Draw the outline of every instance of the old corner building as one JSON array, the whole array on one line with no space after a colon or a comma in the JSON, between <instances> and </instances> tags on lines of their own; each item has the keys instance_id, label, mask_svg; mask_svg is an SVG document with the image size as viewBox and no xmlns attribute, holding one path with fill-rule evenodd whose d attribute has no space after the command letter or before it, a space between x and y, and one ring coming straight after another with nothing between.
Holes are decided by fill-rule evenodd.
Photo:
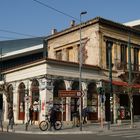
<instances>
[{"instance_id":1,"label":"old corner building","mask_svg":"<svg viewBox=\"0 0 140 140\"><path fill-rule=\"evenodd\" d=\"M35 109L34 118L37 122L43 120L45 115L52 106L56 106L60 108L60 112L58 112L58 118L66 122L73 122L73 114L79 109L79 98L71 97L61 98L58 94L60 90L79 90L79 57L80 37L79 33L80 25L74 25L60 32L53 30L52 35L45 37L32 38L15 40L3 41L0 42L1 53L0 66L2 76L1 83L1 103L3 99L4 117L4 121L7 121L8 106L13 106L15 123L25 123L28 119L28 109L31 104L33 104ZM108 20L98 17L97 17L81 24L81 38L83 59L82 64L82 90L85 94L82 98L82 107L88 107L89 112L88 117L88 122L100 122L101 118L105 121L110 120L110 112L112 111L113 122L116 123L118 119L124 120L126 119L130 120L130 93L133 106L133 118L139 120L140 114L140 91L139 93L140 85L140 32L138 28L128 26ZM97 81L102 81L103 93L102 91L102 97L98 92L96 85ZM110 99L112 100L112 104L110 103Z\"/></svg>"}]
</instances>

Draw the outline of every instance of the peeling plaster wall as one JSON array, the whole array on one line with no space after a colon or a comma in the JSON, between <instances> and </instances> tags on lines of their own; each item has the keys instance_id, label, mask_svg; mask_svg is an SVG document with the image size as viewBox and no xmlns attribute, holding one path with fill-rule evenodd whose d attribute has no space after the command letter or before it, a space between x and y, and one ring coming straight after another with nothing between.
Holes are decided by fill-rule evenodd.
<instances>
[{"instance_id":1,"label":"peeling plaster wall","mask_svg":"<svg viewBox=\"0 0 140 140\"><path fill-rule=\"evenodd\" d=\"M87 58L85 63L88 64L95 65L99 65L99 28L98 24L97 24L90 26L86 27L81 30L82 38L83 39L88 38L89 40L86 44L87 54L88 58ZM80 44L80 31L78 30L73 32L72 32L55 38L48 41L48 49L49 49L48 53L48 57L51 58L55 58L55 50L66 49L68 47L73 47L73 48L76 52L76 48L73 46ZM63 51L63 55L66 55L65 53L67 52ZM63 56L61 57L65 58ZM77 50L78 52L78 49Z\"/></svg>"}]
</instances>

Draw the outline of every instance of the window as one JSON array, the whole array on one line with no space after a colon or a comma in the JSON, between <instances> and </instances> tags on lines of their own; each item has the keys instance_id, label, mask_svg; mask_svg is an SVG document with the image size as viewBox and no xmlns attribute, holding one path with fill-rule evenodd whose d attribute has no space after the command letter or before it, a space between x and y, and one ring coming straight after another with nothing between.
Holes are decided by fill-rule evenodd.
<instances>
[{"instance_id":1,"label":"window","mask_svg":"<svg viewBox=\"0 0 140 140\"><path fill-rule=\"evenodd\" d=\"M134 48L134 70L138 71L139 69L139 49L138 48Z\"/></svg>"},{"instance_id":2,"label":"window","mask_svg":"<svg viewBox=\"0 0 140 140\"><path fill-rule=\"evenodd\" d=\"M67 49L68 51L67 50L68 53L68 57L67 55L68 61L74 62L75 61L74 58L75 57L73 47L71 47Z\"/></svg>"},{"instance_id":3,"label":"window","mask_svg":"<svg viewBox=\"0 0 140 140\"><path fill-rule=\"evenodd\" d=\"M112 47L113 43L110 41L106 41L106 66L107 70L109 67L109 59L112 64ZM110 58L109 57L111 57L111 61ZM110 55L109 53L110 51Z\"/></svg>"},{"instance_id":4,"label":"window","mask_svg":"<svg viewBox=\"0 0 140 140\"><path fill-rule=\"evenodd\" d=\"M62 60L62 51L60 50L58 51L56 51L56 59L61 60Z\"/></svg>"},{"instance_id":5,"label":"window","mask_svg":"<svg viewBox=\"0 0 140 140\"><path fill-rule=\"evenodd\" d=\"M126 70L127 64L127 45L123 44L121 44L121 50L120 48L121 52L121 61L122 65Z\"/></svg>"}]
</instances>

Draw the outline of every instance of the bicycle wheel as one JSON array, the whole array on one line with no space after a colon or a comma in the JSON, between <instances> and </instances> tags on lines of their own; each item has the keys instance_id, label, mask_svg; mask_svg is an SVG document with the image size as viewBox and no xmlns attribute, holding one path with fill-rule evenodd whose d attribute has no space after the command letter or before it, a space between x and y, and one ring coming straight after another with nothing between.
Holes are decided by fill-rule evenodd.
<instances>
[{"instance_id":1,"label":"bicycle wheel","mask_svg":"<svg viewBox=\"0 0 140 140\"><path fill-rule=\"evenodd\" d=\"M42 131L46 131L47 130L49 125L47 121L41 121L39 125L40 130Z\"/></svg>"},{"instance_id":2,"label":"bicycle wheel","mask_svg":"<svg viewBox=\"0 0 140 140\"><path fill-rule=\"evenodd\" d=\"M55 128L56 130L60 130L62 127L62 122L60 121L56 121L55 124Z\"/></svg>"}]
</instances>

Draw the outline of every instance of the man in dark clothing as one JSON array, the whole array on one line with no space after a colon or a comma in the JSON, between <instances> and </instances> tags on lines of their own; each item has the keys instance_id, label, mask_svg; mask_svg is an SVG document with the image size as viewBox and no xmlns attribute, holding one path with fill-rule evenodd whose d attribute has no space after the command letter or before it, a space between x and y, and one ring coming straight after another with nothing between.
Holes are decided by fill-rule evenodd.
<instances>
[{"instance_id":1,"label":"man in dark clothing","mask_svg":"<svg viewBox=\"0 0 140 140\"><path fill-rule=\"evenodd\" d=\"M28 124L29 124L31 120L31 124L32 126L33 116L33 111L34 113L33 105L31 105L29 109L29 117Z\"/></svg>"},{"instance_id":2,"label":"man in dark clothing","mask_svg":"<svg viewBox=\"0 0 140 140\"><path fill-rule=\"evenodd\" d=\"M3 99L1 94L0 96L0 125L2 132L3 130Z\"/></svg>"},{"instance_id":3,"label":"man in dark clothing","mask_svg":"<svg viewBox=\"0 0 140 140\"><path fill-rule=\"evenodd\" d=\"M9 123L7 127L7 132L9 129L9 125L11 129L13 129L14 121L13 108L11 107L9 107L8 114Z\"/></svg>"},{"instance_id":4,"label":"man in dark clothing","mask_svg":"<svg viewBox=\"0 0 140 140\"><path fill-rule=\"evenodd\" d=\"M53 107L50 111L50 130L53 126L54 129L56 129L55 126L55 124L57 120L57 112L55 108Z\"/></svg>"},{"instance_id":5,"label":"man in dark clothing","mask_svg":"<svg viewBox=\"0 0 140 140\"><path fill-rule=\"evenodd\" d=\"M86 106L84 109L83 107L82 114L83 120L83 124L87 123L86 119L88 115L88 108Z\"/></svg>"}]
</instances>

